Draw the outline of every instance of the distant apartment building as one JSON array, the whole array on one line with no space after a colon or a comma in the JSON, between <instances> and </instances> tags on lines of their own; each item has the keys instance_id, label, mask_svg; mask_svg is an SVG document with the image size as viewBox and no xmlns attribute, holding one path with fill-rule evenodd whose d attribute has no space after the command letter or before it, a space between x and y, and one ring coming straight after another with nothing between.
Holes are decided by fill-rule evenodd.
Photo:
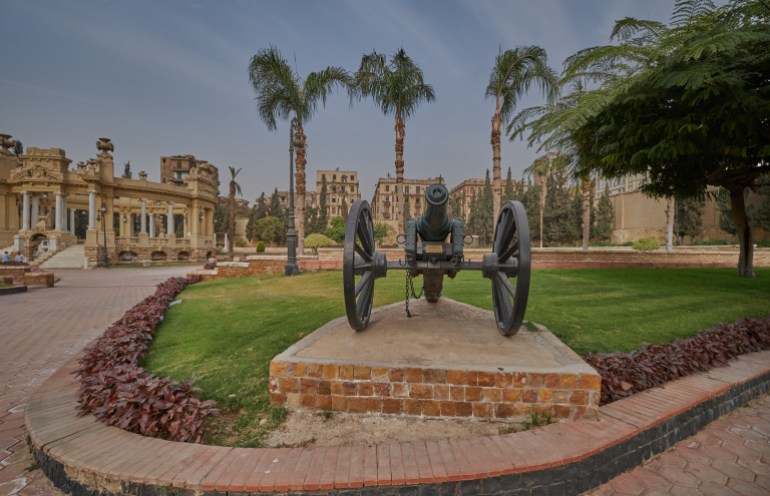
<instances>
[{"instance_id":1,"label":"distant apartment building","mask_svg":"<svg viewBox=\"0 0 770 496\"><path fill-rule=\"evenodd\" d=\"M318 170L316 173L316 200L313 204L314 207L318 207L320 203L320 195L324 182L326 183L326 198L327 218L330 220L337 216L345 217L350 208L354 202L361 198L357 171L347 170L341 170L337 168L333 170Z\"/></svg>"},{"instance_id":2,"label":"distant apartment building","mask_svg":"<svg viewBox=\"0 0 770 496\"><path fill-rule=\"evenodd\" d=\"M169 183L182 184L186 182L191 170L201 164L208 164L208 161L196 159L193 155L180 155L161 157L160 168L160 183Z\"/></svg>"},{"instance_id":3,"label":"distant apartment building","mask_svg":"<svg viewBox=\"0 0 770 496\"><path fill-rule=\"evenodd\" d=\"M460 207L459 210L464 221L469 218L472 200L474 197L478 197L482 194L485 180L476 178L465 179L465 180L450 190L449 194L450 212L456 211L457 207L451 207L459 203Z\"/></svg>"},{"instance_id":4,"label":"distant apartment building","mask_svg":"<svg viewBox=\"0 0 770 496\"><path fill-rule=\"evenodd\" d=\"M400 232L404 229L400 226L396 226L395 213L395 205L397 200L395 192L396 178L388 176L384 178L379 178L376 186L371 204L373 220L377 222L384 222L390 224ZM424 192L426 188L433 184L444 184L444 178L440 176L436 178L416 179L409 179L405 178L403 183L405 200L405 208L411 217L420 216L425 208Z\"/></svg>"}]
</instances>

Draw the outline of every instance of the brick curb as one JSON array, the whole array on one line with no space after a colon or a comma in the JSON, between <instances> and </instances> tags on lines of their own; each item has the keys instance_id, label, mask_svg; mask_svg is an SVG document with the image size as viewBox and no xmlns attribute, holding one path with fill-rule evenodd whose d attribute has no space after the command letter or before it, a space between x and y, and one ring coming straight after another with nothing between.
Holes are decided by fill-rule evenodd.
<instances>
[{"instance_id":1,"label":"brick curb","mask_svg":"<svg viewBox=\"0 0 770 496\"><path fill-rule=\"evenodd\" d=\"M579 494L605 482L692 435L712 421L770 391L770 350L741 356L723 367L674 381L661 388L649 390L600 408L599 419L561 422L531 431L463 440L395 443L369 446L259 449L233 448L185 444L147 438L98 423L90 416L76 416L77 380L71 375L77 361L73 360L55 373L30 398L25 417L30 447L39 466L58 488L76 495L97 494L168 495L292 493L298 495L335 494L355 496L382 495L429 496L486 494L490 495Z\"/></svg>"}]
</instances>

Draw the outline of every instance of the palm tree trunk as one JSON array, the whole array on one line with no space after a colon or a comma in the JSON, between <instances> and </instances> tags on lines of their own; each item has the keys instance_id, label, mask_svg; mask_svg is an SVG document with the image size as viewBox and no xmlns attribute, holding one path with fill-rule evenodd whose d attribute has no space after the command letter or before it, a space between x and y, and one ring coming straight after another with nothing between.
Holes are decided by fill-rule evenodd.
<instances>
[{"instance_id":1,"label":"palm tree trunk","mask_svg":"<svg viewBox=\"0 0 770 496\"><path fill-rule=\"evenodd\" d=\"M396 122L395 126L396 136L395 148L396 156L395 164L396 170L396 195L397 201L395 202L396 212L396 221L399 229L403 229L406 219L403 218L404 210L404 196L403 192L404 172L404 162L403 157L405 130L405 125L401 115L401 111L398 107L396 114Z\"/></svg>"},{"instance_id":2,"label":"palm tree trunk","mask_svg":"<svg viewBox=\"0 0 770 496\"><path fill-rule=\"evenodd\" d=\"M501 205L501 145L500 141L502 124L502 118L500 108L500 98L498 95L496 103L496 109L492 121L491 142L493 150L493 181L492 185L493 195L493 226L498 218Z\"/></svg>"},{"instance_id":3,"label":"palm tree trunk","mask_svg":"<svg viewBox=\"0 0 770 496\"><path fill-rule=\"evenodd\" d=\"M295 136L297 140L303 144L296 148L296 169L295 180L296 182L295 223L297 235L297 253L301 255L304 254L305 214L306 178L305 170L306 162L306 137L303 131L301 122L299 122Z\"/></svg>"},{"instance_id":4,"label":"palm tree trunk","mask_svg":"<svg viewBox=\"0 0 770 496\"><path fill-rule=\"evenodd\" d=\"M731 211L735 228L739 239L740 251L738 266L739 277L754 277L753 266L753 238L752 231L747 218L743 186L739 186L730 188Z\"/></svg>"},{"instance_id":5,"label":"palm tree trunk","mask_svg":"<svg viewBox=\"0 0 770 496\"><path fill-rule=\"evenodd\" d=\"M582 250L588 252L590 240L591 216L591 196L593 188L593 181L588 178L584 178L582 185Z\"/></svg>"},{"instance_id":6,"label":"palm tree trunk","mask_svg":"<svg viewBox=\"0 0 770 496\"><path fill-rule=\"evenodd\" d=\"M235 181L231 179L229 187L229 196L230 204L228 236L229 237L228 250L229 259L232 261L234 258L234 245L235 223L235 196L236 192Z\"/></svg>"}]
</instances>

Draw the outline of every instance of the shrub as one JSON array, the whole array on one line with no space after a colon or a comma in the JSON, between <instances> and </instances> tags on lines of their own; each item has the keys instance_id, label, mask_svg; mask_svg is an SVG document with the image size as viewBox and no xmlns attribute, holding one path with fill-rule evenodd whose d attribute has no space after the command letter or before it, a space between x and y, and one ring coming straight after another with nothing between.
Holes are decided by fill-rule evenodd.
<instances>
[{"instance_id":1,"label":"shrub","mask_svg":"<svg viewBox=\"0 0 770 496\"><path fill-rule=\"evenodd\" d=\"M309 235L305 238L305 242L304 246L307 248L311 248L316 255L319 247L330 247L335 245L335 241L324 235L319 233L314 233Z\"/></svg>"},{"instance_id":2,"label":"shrub","mask_svg":"<svg viewBox=\"0 0 770 496\"><path fill-rule=\"evenodd\" d=\"M236 238L234 244L235 247L242 248L247 246L247 243L245 239L241 238Z\"/></svg>"},{"instance_id":3,"label":"shrub","mask_svg":"<svg viewBox=\"0 0 770 496\"><path fill-rule=\"evenodd\" d=\"M632 244L634 250L643 251L654 251L659 249L660 245L658 241L653 238L646 237L638 240Z\"/></svg>"},{"instance_id":4,"label":"shrub","mask_svg":"<svg viewBox=\"0 0 770 496\"><path fill-rule=\"evenodd\" d=\"M264 241L258 241L256 245L256 253L264 253L265 251L265 245Z\"/></svg>"},{"instance_id":5,"label":"shrub","mask_svg":"<svg viewBox=\"0 0 770 496\"><path fill-rule=\"evenodd\" d=\"M122 318L111 325L99 339L86 349L85 355L80 359L76 374L81 378L78 402L83 413L92 413L99 421L136 433L178 441L200 442L205 418L218 413L213 400L202 401L197 398L195 389L187 382L179 383L168 378L157 378L138 365L139 361L149 347L154 332L174 298L190 282L197 282L198 278L188 280L176 277L159 284L154 294L146 298L125 313Z\"/></svg>"},{"instance_id":6,"label":"shrub","mask_svg":"<svg viewBox=\"0 0 770 496\"><path fill-rule=\"evenodd\" d=\"M594 354L583 357L602 376L601 397L601 404L605 404L696 372L708 370L716 366L726 365L728 360L745 353L770 349L770 316L762 319L743 319L731 324L724 324L702 332L695 336L660 345L646 345L640 349L629 353Z\"/></svg>"}]
</instances>

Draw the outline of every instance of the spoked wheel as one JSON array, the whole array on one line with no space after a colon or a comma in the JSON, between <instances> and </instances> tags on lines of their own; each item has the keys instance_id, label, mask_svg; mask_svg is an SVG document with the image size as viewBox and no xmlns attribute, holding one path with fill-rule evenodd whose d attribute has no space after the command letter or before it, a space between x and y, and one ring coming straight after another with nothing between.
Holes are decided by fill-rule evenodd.
<instances>
[{"instance_id":1,"label":"spoked wheel","mask_svg":"<svg viewBox=\"0 0 770 496\"><path fill-rule=\"evenodd\" d=\"M502 208L498 217L494 237L493 253L485 256L483 270L484 276L492 279L494 313L500 333L505 336L511 336L517 333L522 324L526 310L530 281L530 233L524 206L519 201L508 201ZM515 288L511 281L511 277L516 279Z\"/></svg>"},{"instance_id":2,"label":"spoked wheel","mask_svg":"<svg viewBox=\"0 0 770 496\"><path fill-rule=\"evenodd\" d=\"M365 329L368 325L372 307L375 278L386 276L387 264L385 255L376 252L372 218L368 203L364 200L358 200L353 205L348 214L345 233L343 264L343 278L344 294L347 317L351 327L357 331Z\"/></svg>"}]
</instances>

